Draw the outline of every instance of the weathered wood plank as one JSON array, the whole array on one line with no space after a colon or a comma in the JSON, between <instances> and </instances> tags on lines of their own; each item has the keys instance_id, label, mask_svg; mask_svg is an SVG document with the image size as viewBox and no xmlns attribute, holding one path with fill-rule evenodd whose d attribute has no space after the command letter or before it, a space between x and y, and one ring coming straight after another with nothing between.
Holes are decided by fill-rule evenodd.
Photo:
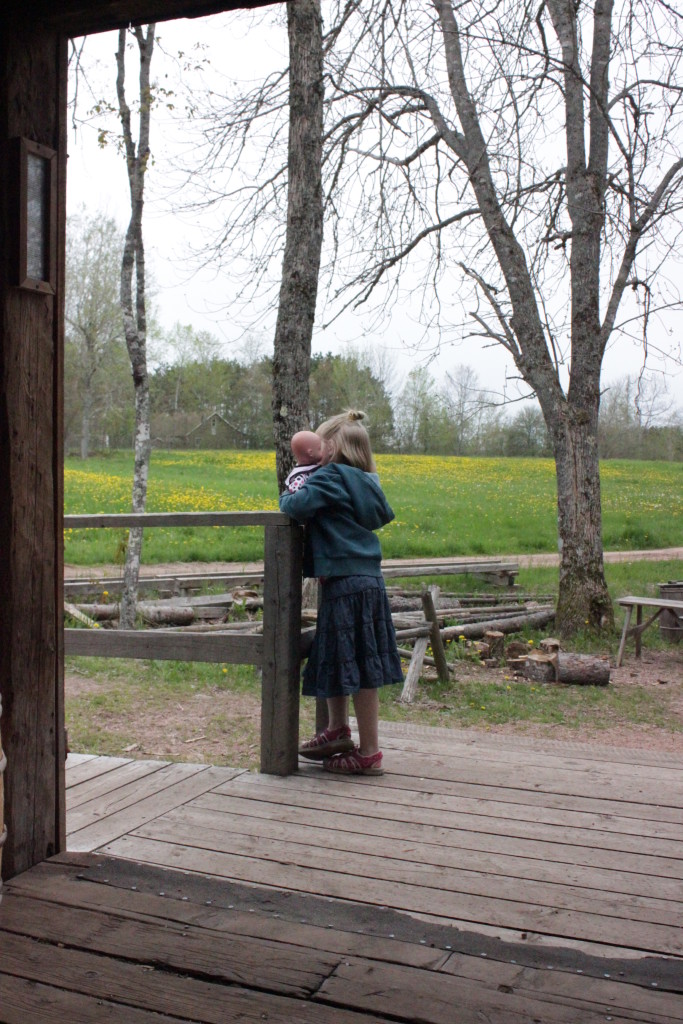
<instances>
[{"instance_id":1,"label":"weathered wood plank","mask_svg":"<svg viewBox=\"0 0 683 1024\"><path fill-rule=\"evenodd\" d=\"M441 970L442 972L482 982L488 987L507 986L522 997L527 993L536 999L558 1002L574 1007L576 1014L585 1009L612 1013L616 1011L640 1023L655 1024L683 1020L683 1001L679 993L644 989L636 983L626 983L620 978L627 972L619 971L620 980L612 980L612 971L604 971L602 977L590 977L582 971L540 970L514 963L504 964L496 961L453 953Z\"/></svg>"},{"instance_id":2,"label":"weathered wood plank","mask_svg":"<svg viewBox=\"0 0 683 1024\"><path fill-rule=\"evenodd\" d=\"M57 987L22 978L13 977L0 970L0 991L2 995L2 1024L25 1024L38 1021L42 1024L64 1024L74 1022L81 1024L191 1024L189 1018L182 1018L136 1008L129 1005L115 1004L99 996L86 996Z\"/></svg>"},{"instance_id":3,"label":"weathered wood plank","mask_svg":"<svg viewBox=\"0 0 683 1024\"><path fill-rule=\"evenodd\" d=\"M679 926L599 916L599 912L594 913L554 907L532 906L514 898L494 899L487 895L452 893L409 883L367 878L362 875L327 870L325 864L314 870L308 862L304 866L294 863L283 855L275 862L255 857L246 844L242 844L243 854L231 854L203 848L199 851L188 846L128 835L102 849L103 853L147 863L193 871L208 872L219 876L264 885L274 885L299 892L319 891L330 897L391 907L404 912L422 914L445 921L458 920L575 939L625 946L632 949L675 955L683 955L683 938Z\"/></svg>"},{"instance_id":4,"label":"weathered wood plank","mask_svg":"<svg viewBox=\"0 0 683 1024\"><path fill-rule=\"evenodd\" d=\"M97 756L84 759L75 764L69 765L66 775L66 789L72 789L90 780L110 773L121 767L130 763L132 759L128 758L108 756Z\"/></svg>"},{"instance_id":5,"label":"weathered wood plank","mask_svg":"<svg viewBox=\"0 0 683 1024\"><path fill-rule=\"evenodd\" d=\"M166 761L128 761L113 771L95 777L76 786L72 786L67 792L67 810L71 831L74 827L74 816L76 809L93 800L99 801L103 798L125 786L129 786L157 772L168 765ZM200 770L200 766L196 766L196 770Z\"/></svg>"},{"instance_id":6,"label":"weathered wood plank","mask_svg":"<svg viewBox=\"0 0 683 1024\"><path fill-rule=\"evenodd\" d=\"M373 933L367 934L357 930L345 931L338 922L335 928L282 918L278 915L260 915L219 906L215 900L209 908L205 902L197 903L168 893L162 898L158 892L158 882L155 875L153 894L144 891L145 865L136 865L137 886L135 891L85 877L80 866L60 863L56 857L11 881L10 891L44 903L110 911L132 919L150 922L161 920L254 938L264 938L337 954L364 956L433 969L440 968L450 956L447 951ZM104 871L105 878L111 871L107 866Z\"/></svg>"},{"instance_id":7,"label":"weathered wood plank","mask_svg":"<svg viewBox=\"0 0 683 1024\"><path fill-rule=\"evenodd\" d=\"M405 677L401 698L402 702L407 703L412 703L415 697L425 655L430 641L428 635L417 637L414 647L408 670ZM428 629L430 627L421 627Z\"/></svg>"},{"instance_id":8,"label":"weathered wood plank","mask_svg":"<svg viewBox=\"0 0 683 1024\"><path fill-rule=\"evenodd\" d=\"M593 830L600 830L600 843L611 849L631 850L665 856L680 855L680 826L666 822L652 822L639 826L638 819L618 816L619 805L604 804L601 812L567 809L551 800L547 803L524 792L499 791L494 787L459 786L427 778L414 777L410 786L395 785L393 776L369 780L361 777L351 781L323 776L319 769L313 768L296 776L297 803L299 792L323 792L327 799L367 807L366 801L377 802L373 815L382 805L390 815L396 813L394 805L401 806L408 819L442 824L446 813L462 828L469 815L470 826L486 823L492 832L502 829L501 834L511 834L533 835L540 831L548 838L547 825L552 826L552 835L557 836L556 827L562 828L569 844L595 845ZM262 780L246 774L239 781L239 785L254 787L254 798L258 800ZM519 799L508 799L515 794Z\"/></svg>"},{"instance_id":9,"label":"weathered wood plank","mask_svg":"<svg viewBox=\"0 0 683 1024\"><path fill-rule=\"evenodd\" d=\"M68 515L64 517L64 527L70 529L99 528L128 528L138 526L145 528L163 527L218 526L230 527L254 525L267 526L287 526L290 522L289 518L280 512L255 510L251 511L229 512L224 511L210 512L178 512L99 514Z\"/></svg>"},{"instance_id":10,"label":"weathered wood plank","mask_svg":"<svg viewBox=\"0 0 683 1024\"><path fill-rule=\"evenodd\" d=\"M350 843L343 832L330 847L330 835L311 827L279 825L273 837L256 822L249 833L221 830L210 825L210 814L188 810L161 816L130 835L179 844L198 850L208 850L276 862L284 857L291 864L309 865L314 870L365 875L366 880L375 879L440 891L444 897L449 893L503 900L512 898L537 907L558 908L633 921L653 922L674 927L683 919L683 894L679 891L667 898L614 892L591 885L589 871L584 882L557 884L518 872L511 876L503 872L493 873L461 866L449 850L438 848L429 855L426 845L411 843L399 849L378 847L374 841L356 835Z\"/></svg>"},{"instance_id":11,"label":"weathered wood plank","mask_svg":"<svg viewBox=\"0 0 683 1024\"><path fill-rule=\"evenodd\" d=\"M343 1004L369 1012L391 1014L395 1020L417 1021L426 1019L423 1015L426 1007L430 1024L479 1024L484 1020L489 1024L528 1024L532 1021L541 1021L545 1024L577 1024L577 1008L535 997L526 992L520 994L508 985L487 988L468 979L457 979L409 968L397 969L391 965L383 964L374 965L352 960L341 964L325 982L316 997L317 1001ZM580 1009L580 1024L604 1024L605 1008L584 1006ZM627 1012L610 1014L611 1021L636 1021L641 1024L643 1019Z\"/></svg>"},{"instance_id":12,"label":"weathered wood plank","mask_svg":"<svg viewBox=\"0 0 683 1024\"><path fill-rule=\"evenodd\" d=\"M462 562L424 564L416 563L412 564L392 565L382 564L382 574L386 579L441 576L461 574L497 573L514 574L519 571L519 564L515 562L505 562L493 560L485 562L461 561Z\"/></svg>"},{"instance_id":13,"label":"weathered wood plank","mask_svg":"<svg viewBox=\"0 0 683 1024\"><path fill-rule=\"evenodd\" d=\"M206 770L203 766L183 763L173 764L158 762L155 770L136 773L136 766L146 766L149 762L131 762L129 773L123 774L125 769L120 769L115 773L115 777L111 774L79 788L78 793L79 800L73 807L69 807L67 821L68 833L72 834L119 811L136 804Z\"/></svg>"},{"instance_id":14,"label":"weathered wood plank","mask_svg":"<svg viewBox=\"0 0 683 1024\"><path fill-rule=\"evenodd\" d=\"M68 833L68 845L71 850L93 850L106 843L149 821L158 815L211 789L231 776L236 770L216 768L207 768L186 778L186 774L181 770L183 766L169 766L176 771L170 776L181 780L163 790L134 803L76 831Z\"/></svg>"},{"instance_id":15,"label":"weathered wood plank","mask_svg":"<svg viewBox=\"0 0 683 1024\"><path fill-rule=\"evenodd\" d=\"M129 956L135 956L138 962L131 963L126 959L112 959L3 932L2 936L3 960L2 969L8 975L42 983L86 996L106 997L108 1001L150 1011L154 1010L185 1020L207 1024L224 1024L232 1019L251 1024L262 1024L264 1019L279 1024L373 1024L378 1018L336 1008L329 1008L261 991L255 992L237 984L227 985L209 982L188 976L191 966L187 964L182 972L156 971L145 958L144 947L129 950Z\"/></svg>"},{"instance_id":16,"label":"weathered wood plank","mask_svg":"<svg viewBox=\"0 0 683 1024\"><path fill-rule=\"evenodd\" d=\"M93 630L65 628L65 654L143 659L196 661L261 665L263 656L263 640L262 636L224 633L178 633L159 630Z\"/></svg>"},{"instance_id":17,"label":"weathered wood plank","mask_svg":"<svg viewBox=\"0 0 683 1024\"><path fill-rule=\"evenodd\" d=\"M55 921L61 914L60 906L105 910L98 932L107 932L105 922L112 918L116 930L125 918L125 928L134 928L137 922L166 931L168 922L177 922L170 929L171 956L177 955L177 936L186 931L197 941L199 932L215 938L217 932L241 934L243 928L253 937L266 938L266 944L282 941L289 950L293 944L317 950L328 949L330 942L347 963L363 971L362 957L369 957L374 968L383 960L393 976L387 986L389 997L387 1012L396 1018L392 1003L405 990L409 1000L417 989L414 972L392 971L400 963L422 968L419 975L436 971L467 982L457 989L465 1003L469 985L476 982L474 998L489 1008L492 994L515 995L542 1022L554 1022L559 1011L538 1005L545 1002L571 1008L582 1024L587 1018L583 1011L598 1012L640 1024L669 1024L683 1015L683 1004L678 993L646 987L647 978L659 977L656 964L652 964L653 975L630 971L627 961L621 961L622 971L610 964L610 977L604 977L594 958L557 961L553 970L533 968L534 950L519 948L520 961L508 961L504 946L489 949L488 958L481 958L476 944L471 953L431 950L415 944L421 930L418 926L412 943L388 939L379 934L367 935L301 924L270 914L251 914L218 906L205 907L202 894L206 887L189 879L175 892L175 898L155 896L160 883L157 869L145 874L144 867L135 867L136 892L121 886L125 875L110 884L87 880L69 855L44 863L12 882L9 889L43 904L42 912L29 914L29 919L53 918L47 928L38 925L45 938L62 933ZM68 930L76 946L88 941L89 929L96 927L93 913L76 917L77 928ZM9 930L22 933L21 904L14 904ZM418 1020L432 1020L433 1006L420 1001ZM115 865L92 856L91 869L101 865L108 875ZM441 976L433 977L438 1006L444 993ZM198 962L191 962L191 970L204 969L201 942ZM165 955L164 939L152 938L153 952L161 941L161 960ZM228 936L220 938L221 949L231 949ZM54 907L47 902L46 889L53 890ZM660 982L676 985L670 972ZM122 943L125 931L116 933L114 943ZM575 969L579 965L588 969L594 976ZM380 975L375 977L384 985L388 978ZM410 1004L405 1002L398 1019ZM220 900L220 890L212 890ZM97 879L96 869L89 874Z\"/></svg>"},{"instance_id":18,"label":"weathered wood plank","mask_svg":"<svg viewBox=\"0 0 683 1024\"><path fill-rule=\"evenodd\" d=\"M182 971L225 983L242 985L303 998L311 995L340 960L337 955L309 950L306 957L301 957L301 951L290 944L232 936L227 949L212 930L165 921L163 925L118 917L115 913L63 906L49 914L44 903L24 896L11 893L3 900L2 932L57 944L68 938L69 948L155 965L163 970Z\"/></svg>"},{"instance_id":19,"label":"weathered wood plank","mask_svg":"<svg viewBox=\"0 0 683 1024\"><path fill-rule=\"evenodd\" d=\"M209 794L173 815L196 825L197 829L208 828L228 833L246 834L277 842L283 839L324 847L330 844L330 830L335 830L335 849L374 853L384 845L394 858L427 863L460 871L491 874L520 879L528 878L560 885L579 886L605 893L609 892L639 896L649 896L683 902L683 890L680 879L658 876L656 857L647 860L653 874L647 875L627 869L628 855L613 856L609 867L595 865L591 850L585 852L581 863L572 862L573 847L560 847L553 859L544 859L535 846L528 843L526 855L506 850L494 853L480 849L475 856L460 844L460 830L430 829L420 823L411 826L404 822L386 822L386 829L376 829L373 821L345 814L341 820L336 812L306 811L297 807L283 808L271 805L259 815L253 814L250 802ZM378 836L390 840L390 845L378 843Z\"/></svg>"},{"instance_id":20,"label":"weathered wood plank","mask_svg":"<svg viewBox=\"0 0 683 1024\"><path fill-rule=\"evenodd\" d=\"M263 572L247 573L219 572L217 573L203 573L145 575L141 575L138 582L138 592L160 590L182 591L203 588L209 585L219 584L232 585L263 584ZM67 579L64 583L64 594L71 596L101 594L103 590L107 590L110 596L119 592L122 587L122 579L115 577L101 577L96 579Z\"/></svg>"},{"instance_id":21,"label":"weathered wood plank","mask_svg":"<svg viewBox=\"0 0 683 1024\"><path fill-rule=\"evenodd\" d=\"M679 808L683 808L683 780L672 778L664 788L657 780L637 777L637 772L628 788L622 778L614 779L607 770L596 766L584 772L566 771L560 767L548 769L520 764L513 773L508 766L487 762L480 766L475 759L462 763L457 758L433 756L426 757L406 749L393 764L390 756L385 760L393 774L380 785L400 784L400 776L407 776L405 788L412 787L415 777L433 782L441 781L449 785L465 783L475 787L484 785L514 792L534 791L543 794L563 796L590 797L598 794L602 799L616 801L627 797L631 803L642 803Z\"/></svg>"},{"instance_id":22,"label":"weathered wood plank","mask_svg":"<svg viewBox=\"0 0 683 1024\"><path fill-rule=\"evenodd\" d=\"M528 825L510 814L510 820L486 817L486 809L468 813L462 801L453 802L452 811L438 812L414 808L407 801L401 809L381 801L351 799L346 802L343 819L333 810L339 828L348 821L350 830L356 827L379 837L392 834L398 828L406 837L416 833L428 841L457 844L458 848L532 856L578 864L592 864L607 868L619 864L624 870L683 880L683 860L680 843L674 840L661 843L651 840L643 833L635 838L610 835L610 822L606 816L597 841L591 828L568 828L561 821L553 825L537 824L533 807ZM293 821L310 813L317 814L331 811L330 794L319 788L301 789L295 797L284 788L251 787L247 774L226 787L217 787L209 798L218 805L224 799L246 799L252 816L280 814ZM476 809L478 802L470 801Z\"/></svg>"},{"instance_id":23,"label":"weathered wood plank","mask_svg":"<svg viewBox=\"0 0 683 1024\"><path fill-rule=\"evenodd\" d=\"M387 749L398 749L462 761L473 761L484 769L490 763L509 765L513 772L518 765L583 773L597 770L614 779L623 779L625 794L631 790L635 769L639 777L655 780L665 786L680 779L683 768L683 756L668 755L665 761L656 762L647 751L633 752L627 760L621 751L622 760L614 760L609 756L599 757L599 747L597 753L551 750L540 745L535 747L506 746L502 737L497 737L501 743L491 743L490 738L477 735L469 740L461 739L457 731L450 737L447 730L416 729L394 730L399 723L381 723L382 745Z\"/></svg>"}]
</instances>

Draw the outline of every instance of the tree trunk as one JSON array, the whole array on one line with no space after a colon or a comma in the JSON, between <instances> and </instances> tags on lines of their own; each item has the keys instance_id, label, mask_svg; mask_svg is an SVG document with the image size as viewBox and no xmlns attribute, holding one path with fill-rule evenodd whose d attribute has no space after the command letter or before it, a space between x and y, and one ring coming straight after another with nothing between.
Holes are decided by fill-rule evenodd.
<instances>
[{"instance_id":1,"label":"tree trunk","mask_svg":"<svg viewBox=\"0 0 683 1024\"><path fill-rule=\"evenodd\" d=\"M593 413L567 408L561 423L552 422L551 426L557 478L558 530L560 557L559 591L556 618L558 630L562 636L569 636L586 627L596 630L614 627L613 609L604 574L600 484L597 439L597 407Z\"/></svg>"},{"instance_id":2,"label":"tree trunk","mask_svg":"<svg viewBox=\"0 0 683 1024\"><path fill-rule=\"evenodd\" d=\"M309 425L309 376L311 343L316 303L322 239L322 220L323 216L321 170L323 115L322 22L319 0L292 0L287 6L290 59L290 109L288 166L289 170L287 230L274 347L272 405L279 491L284 488L284 481L293 464L289 443L293 433Z\"/></svg>"},{"instance_id":3,"label":"tree trunk","mask_svg":"<svg viewBox=\"0 0 683 1024\"><path fill-rule=\"evenodd\" d=\"M82 460L86 460L89 456L90 444L90 425L92 413L92 396L90 388L87 387L83 396L83 403L81 425L81 433L80 456Z\"/></svg>"},{"instance_id":4,"label":"tree trunk","mask_svg":"<svg viewBox=\"0 0 683 1024\"><path fill-rule=\"evenodd\" d=\"M120 30L117 57L117 91L126 155L131 205L131 215L124 246L121 270L121 303L126 341L131 364L135 394L134 473L132 495L132 511L139 514L145 511L151 446L150 423L150 400L146 353L146 292L145 259L142 230L145 173L149 156L149 136L151 112L150 67L154 43L155 25L148 25L146 37L139 26L133 29L138 44L140 60L139 133L137 151L132 137L130 110L125 99L125 53L126 29ZM119 629L132 629L134 625L143 534L140 526L130 529L126 553L120 608ZM135 290L133 295L133 275L135 275Z\"/></svg>"}]
</instances>

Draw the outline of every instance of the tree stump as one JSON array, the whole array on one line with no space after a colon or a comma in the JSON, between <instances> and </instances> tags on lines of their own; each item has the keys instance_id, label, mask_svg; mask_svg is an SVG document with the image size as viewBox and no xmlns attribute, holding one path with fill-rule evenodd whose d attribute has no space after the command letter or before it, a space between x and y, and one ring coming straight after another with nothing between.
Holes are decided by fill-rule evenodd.
<instances>
[{"instance_id":1,"label":"tree stump","mask_svg":"<svg viewBox=\"0 0 683 1024\"><path fill-rule=\"evenodd\" d=\"M502 659L504 656L504 642L505 634L497 630L487 630L483 636L483 641L489 645L488 657L492 659Z\"/></svg>"},{"instance_id":2,"label":"tree stump","mask_svg":"<svg viewBox=\"0 0 683 1024\"><path fill-rule=\"evenodd\" d=\"M505 650L505 657L508 664L513 660L526 657L529 652L529 646L527 642L513 640L508 643Z\"/></svg>"},{"instance_id":3,"label":"tree stump","mask_svg":"<svg viewBox=\"0 0 683 1024\"><path fill-rule=\"evenodd\" d=\"M539 641L539 647L544 653L553 654L560 652L560 641L554 638L545 638Z\"/></svg>"},{"instance_id":4,"label":"tree stump","mask_svg":"<svg viewBox=\"0 0 683 1024\"><path fill-rule=\"evenodd\" d=\"M532 651L527 656L523 666L523 672L525 677L531 681L545 683L554 682L556 679L556 658L549 654L539 651Z\"/></svg>"}]
</instances>

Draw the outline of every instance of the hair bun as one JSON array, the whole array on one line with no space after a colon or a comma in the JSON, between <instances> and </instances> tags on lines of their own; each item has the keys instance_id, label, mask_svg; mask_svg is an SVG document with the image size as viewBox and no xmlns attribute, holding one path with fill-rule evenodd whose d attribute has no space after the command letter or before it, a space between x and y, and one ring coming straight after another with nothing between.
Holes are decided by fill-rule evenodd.
<instances>
[{"instance_id":1,"label":"hair bun","mask_svg":"<svg viewBox=\"0 0 683 1024\"><path fill-rule=\"evenodd\" d=\"M351 409L347 410L347 414L349 421L361 421L365 418L366 414L362 411Z\"/></svg>"}]
</instances>

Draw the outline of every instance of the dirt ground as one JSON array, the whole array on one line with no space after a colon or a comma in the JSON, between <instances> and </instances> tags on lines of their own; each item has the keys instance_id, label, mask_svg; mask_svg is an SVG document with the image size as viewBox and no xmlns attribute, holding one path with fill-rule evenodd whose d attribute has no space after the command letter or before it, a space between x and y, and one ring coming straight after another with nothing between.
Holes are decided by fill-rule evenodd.
<instances>
[{"instance_id":1,"label":"dirt ground","mask_svg":"<svg viewBox=\"0 0 683 1024\"><path fill-rule=\"evenodd\" d=\"M107 714L107 730L127 736L127 742L114 752L120 756L175 760L258 768L260 703L255 696L228 690L216 689L168 701L160 715L157 709L147 714L139 706ZM601 722L591 729L529 723L487 726L486 733L516 734L530 738L586 744L598 744L604 747L637 749L683 756L683 644L663 650L644 651L641 660L636 660L631 653L620 668L611 670L610 685L617 687L638 686L665 694L669 711L679 723L676 729L633 724L608 726ZM105 690L108 684L71 671L66 678L66 699ZM460 681L502 682L507 670L482 668L463 661L458 667L457 676ZM303 700L302 733L311 725L312 702Z\"/></svg>"},{"instance_id":2,"label":"dirt ground","mask_svg":"<svg viewBox=\"0 0 683 1024\"><path fill-rule=\"evenodd\" d=\"M140 707L107 713L107 729L129 737L129 742L115 753L137 758L148 757L206 763L219 763L256 768L258 764L260 706L256 696L221 689L196 693L165 705L163 715L141 713ZM596 723L595 728L578 730L570 727L529 723L513 723L487 726L486 732L522 735L531 738L646 750L683 755L683 647L682 643L657 650L644 649L641 659L634 658L632 646L628 649L621 668L611 668L610 685L617 687L636 686L665 695L665 702L677 725L675 729L652 726ZM458 665L457 678L462 682L474 681L503 683L510 670L486 668L464 661ZM66 677L66 699L107 689L106 683L71 672ZM605 553L606 560L645 558L655 560L683 557L683 548L647 552ZM66 578L120 576L120 567L104 566L96 568L65 566ZM223 564L201 565L204 572L234 571L241 572L260 571L259 562L236 566ZM186 573L193 570L185 564L145 567L143 575ZM312 701L302 701L302 733L307 730L312 720ZM551 564L558 556L534 555L519 560L534 564Z\"/></svg>"}]
</instances>

